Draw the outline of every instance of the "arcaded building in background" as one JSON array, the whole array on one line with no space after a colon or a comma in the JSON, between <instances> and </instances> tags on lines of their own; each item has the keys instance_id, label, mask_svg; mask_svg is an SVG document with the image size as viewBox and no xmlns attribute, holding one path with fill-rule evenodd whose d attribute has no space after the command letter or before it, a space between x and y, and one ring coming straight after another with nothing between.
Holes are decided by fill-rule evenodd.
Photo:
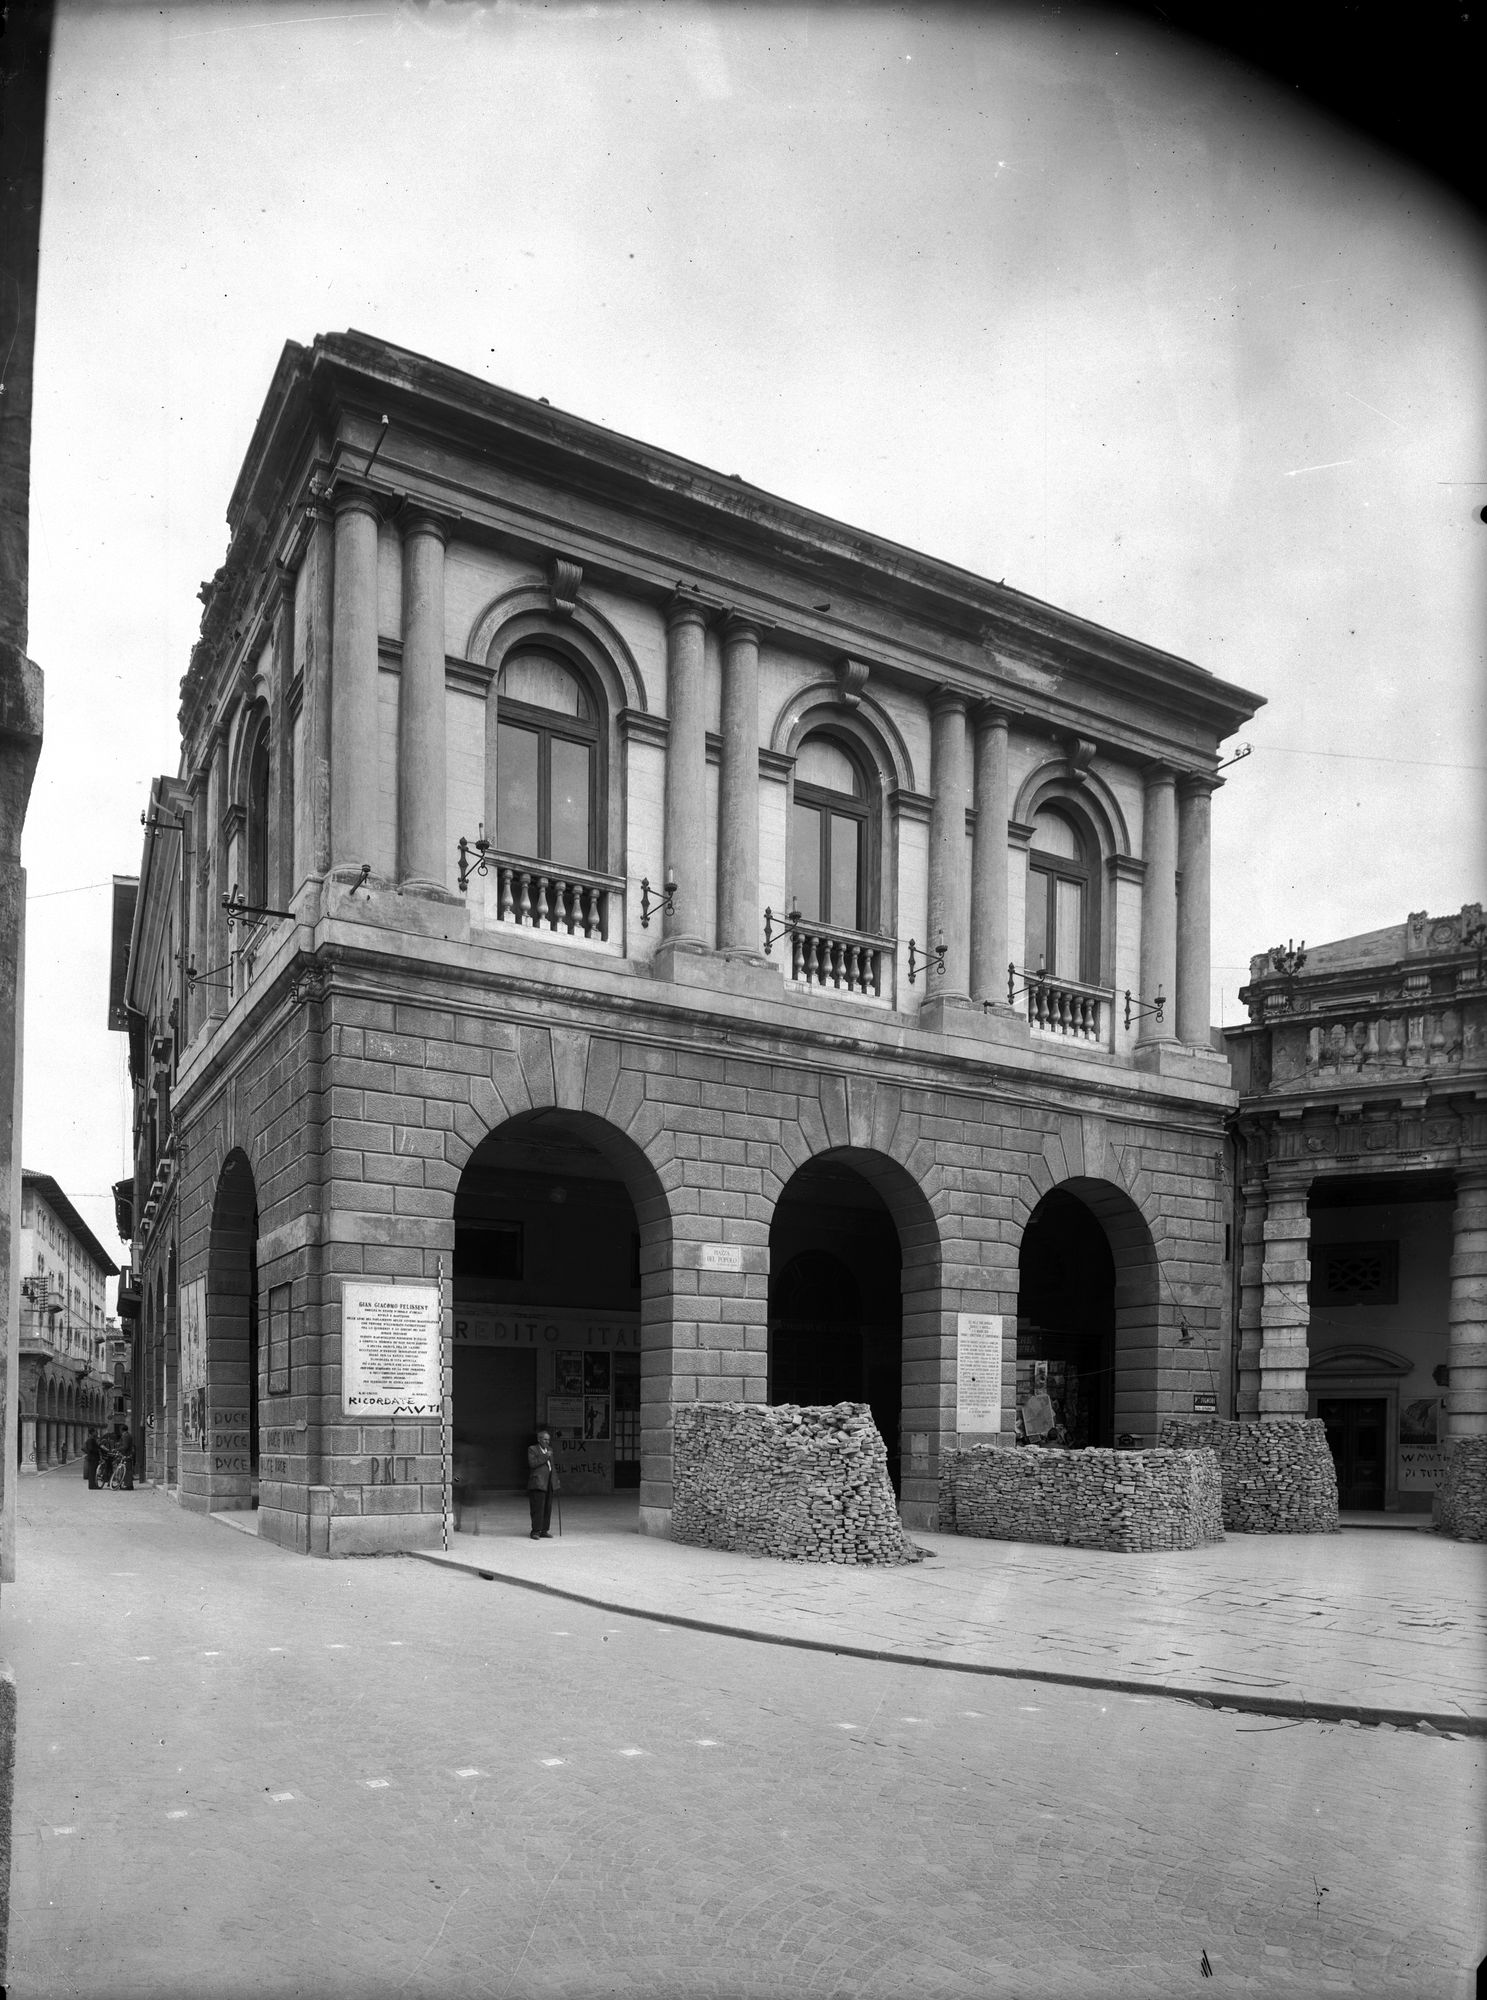
<instances>
[{"instance_id":1,"label":"arcaded building in background","mask_svg":"<svg viewBox=\"0 0 1487 2000\"><path fill-rule=\"evenodd\" d=\"M1448 1456L1465 1439L1480 1453L1487 1433L1487 928L1480 903L1438 917L1425 912L1348 940L1259 954L1251 961L1247 1024L1225 1031L1238 1087L1240 1292L1238 1323L1239 1414L1308 1414L1326 1423L1343 1508L1426 1513L1446 1481Z\"/></svg>"},{"instance_id":2,"label":"arcaded building in background","mask_svg":"<svg viewBox=\"0 0 1487 2000\"><path fill-rule=\"evenodd\" d=\"M139 1037L132 1291L140 1301L140 1400L155 1471L193 1508L259 1508L260 1531L295 1549L338 1554L426 1545L440 1536L452 1463L486 1487L524 1483L524 1446L539 1419L554 1425L571 1488L637 1489L642 1527L667 1531L672 1412L693 1399L871 1403L909 1523L933 1522L939 1454L966 1426L966 1354L979 1356L977 1435L1012 1441L1033 1380L1045 1383L1070 1442L1153 1441L1168 1415L1232 1408L1226 1116L1235 1098L1209 1023L1209 827L1219 746L1258 701L1183 660L418 356L351 333L285 346L228 509L231 537L183 687L181 766L153 788L127 982ZM369 1421L344 1372L352 1296L370 1279L444 1288L442 1406Z\"/></svg>"}]
</instances>

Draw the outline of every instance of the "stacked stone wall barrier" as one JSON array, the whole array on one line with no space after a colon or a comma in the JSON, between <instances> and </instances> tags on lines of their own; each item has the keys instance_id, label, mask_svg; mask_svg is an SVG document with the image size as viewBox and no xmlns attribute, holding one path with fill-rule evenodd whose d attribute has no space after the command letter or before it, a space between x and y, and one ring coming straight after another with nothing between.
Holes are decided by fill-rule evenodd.
<instances>
[{"instance_id":1,"label":"stacked stone wall barrier","mask_svg":"<svg viewBox=\"0 0 1487 2000\"><path fill-rule=\"evenodd\" d=\"M976 1446L945 1453L941 1461L940 1529L977 1538L1038 1542L1128 1552L1151 1552L1189 1549L1223 1541L1219 1463L1210 1451L1161 1448L1127 1450Z\"/></svg>"},{"instance_id":2,"label":"stacked stone wall barrier","mask_svg":"<svg viewBox=\"0 0 1487 2000\"><path fill-rule=\"evenodd\" d=\"M1487 1541L1487 1437L1457 1438L1447 1446L1442 1482L1436 1490L1433 1503L1433 1530L1460 1540Z\"/></svg>"},{"instance_id":3,"label":"stacked stone wall barrier","mask_svg":"<svg viewBox=\"0 0 1487 2000\"><path fill-rule=\"evenodd\" d=\"M1162 1442L1179 1448L1207 1448L1215 1453L1222 1476L1223 1527L1234 1532L1274 1534L1339 1533L1336 1473L1323 1422L1315 1417L1258 1422L1216 1420L1199 1422L1171 1421L1163 1428Z\"/></svg>"},{"instance_id":4,"label":"stacked stone wall barrier","mask_svg":"<svg viewBox=\"0 0 1487 2000\"><path fill-rule=\"evenodd\" d=\"M703 1546L819 1563L886 1565L919 1561L924 1555L903 1532L889 1475L884 1444L866 1404L844 1402L827 1408L724 1402L679 1405L674 1416L672 1540Z\"/></svg>"}]
</instances>

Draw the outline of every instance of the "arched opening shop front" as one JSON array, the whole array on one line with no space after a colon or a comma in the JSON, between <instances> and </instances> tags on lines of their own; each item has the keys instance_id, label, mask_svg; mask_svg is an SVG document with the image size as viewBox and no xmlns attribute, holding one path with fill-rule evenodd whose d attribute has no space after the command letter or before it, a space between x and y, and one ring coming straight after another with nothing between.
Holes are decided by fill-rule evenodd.
<instances>
[{"instance_id":1,"label":"arched opening shop front","mask_svg":"<svg viewBox=\"0 0 1487 2000\"><path fill-rule=\"evenodd\" d=\"M1156 1384L1159 1358L1158 1270L1149 1228L1130 1198L1108 1182L1082 1179L1067 1182L1045 1194L1027 1220L1019 1255L1016 1380L1018 1436L1035 1443L1106 1447L1134 1438L1144 1445L1155 1444L1159 1427Z\"/></svg>"},{"instance_id":2,"label":"arched opening shop front","mask_svg":"<svg viewBox=\"0 0 1487 2000\"><path fill-rule=\"evenodd\" d=\"M203 1328L191 1327L190 1354L182 1353L182 1436L206 1456L211 1507L228 1511L256 1506L259 1453L259 1315L257 1254L258 1214L255 1182L247 1156L237 1149L228 1156L219 1176L212 1213Z\"/></svg>"},{"instance_id":3,"label":"arched opening shop front","mask_svg":"<svg viewBox=\"0 0 1487 2000\"><path fill-rule=\"evenodd\" d=\"M527 1447L542 1424L551 1430L565 1494L632 1492L643 1485L646 1363L664 1371L671 1250L667 1205L652 1167L627 1135L592 1115L548 1109L521 1115L498 1128L475 1150L463 1171L455 1202L453 1401L454 1476L462 1494L520 1490L527 1482ZM665 1377L658 1371L656 1426L665 1424Z\"/></svg>"},{"instance_id":4,"label":"arched opening shop front","mask_svg":"<svg viewBox=\"0 0 1487 2000\"><path fill-rule=\"evenodd\" d=\"M811 1160L790 1179L777 1204L770 1231L769 1348L769 1402L826 1406L841 1401L867 1402L885 1445L895 1491L900 1493L900 1438L905 1425L904 1367L912 1338L932 1349L939 1328L936 1235L925 1198L901 1167L880 1156L843 1149Z\"/></svg>"}]
</instances>

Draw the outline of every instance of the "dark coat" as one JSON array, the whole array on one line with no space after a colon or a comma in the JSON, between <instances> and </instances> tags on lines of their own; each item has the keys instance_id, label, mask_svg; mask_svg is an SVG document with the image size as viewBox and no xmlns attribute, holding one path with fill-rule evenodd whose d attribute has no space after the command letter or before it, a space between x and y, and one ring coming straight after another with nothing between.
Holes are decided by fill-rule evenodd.
<instances>
[{"instance_id":1,"label":"dark coat","mask_svg":"<svg viewBox=\"0 0 1487 2000\"><path fill-rule=\"evenodd\" d=\"M528 1490L544 1490L550 1486L553 1491L560 1491L560 1483L550 1451L544 1451L537 1443L527 1447L527 1458L529 1470Z\"/></svg>"}]
</instances>

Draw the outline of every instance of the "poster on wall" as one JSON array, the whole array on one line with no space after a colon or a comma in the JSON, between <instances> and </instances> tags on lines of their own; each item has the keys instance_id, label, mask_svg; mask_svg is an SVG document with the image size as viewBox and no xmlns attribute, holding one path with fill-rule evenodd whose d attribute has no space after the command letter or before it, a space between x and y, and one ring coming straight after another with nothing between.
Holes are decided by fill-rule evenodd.
<instances>
[{"instance_id":1,"label":"poster on wall","mask_svg":"<svg viewBox=\"0 0 1487 2000\"><path fill-rule=\"evenodd\" d=\"M583 1393L583 1351L579 1349L564 1349L558 1351L554 1358L554 1392L564 1397L581 1397Z\"/></svg>"},{"instance_id":2,"label":"poster on wall","mask_svg":"<svg viewBox=\"0 0 1487 2000\"><path fill-rule=\"evenodd\" d=\"M546 1405L546 1420L549 1428L553 1433L578 1438L582 1436L584 1421L584 1401L581 1395L577 1396L549 1393Z\"/></svg>"},{"instance_id":3,"label":"poster on wall","mask_svg":"<svg viewBox=\"0 0 1487 2000\"><path fill-rule=\"evenodd\" d=\"M179 1299L180 1321L180 1395L182 1444L190 1448L204 1449L206 1429L206 1279L202 1277L181 1286Z\"/></svg>"},{"instance_id":4,"label":"poster on wall","mask_svg":"<svg viewBox=\"0 0 1487 2000\"><path fill-rule=\"evenodd\" d=\"M290 1391L290 1305L292 1289L288 1283L270 1287L268 1295L267 1353L267 1391L269 1395L286 1394Z\"/></svg>"},{"instance_id":5,"label":"poster on wall","mask_svg":"<svg viewBox=\"0 0 1487 2000\"><path fill-rule=\"evenodd\" d=\"M351 1279L342 1282L342 1389L344 1414L372 1418L403 1415L434 1419L442 1415L441 1301L438 1285Z\"/></svg>"},{"instance_id":6,"label":"poster on wall","mask_svg":"<svg viewBox=\"0 0 1487 2000\"><path fill-rule=\"evenodd\" d=\"M1443 1428L1444 1398L1423 1398L1410 1401L1401 1408L1399 1422L1398 1484L1402 1491L1433 1491L1442 1480L1444 1451L1438 1435Z\"/></svg>"},{"instance_id":7,"label":"poster on wall","mask_svg":"<svg viewBox=\"0 0 1487 2000\"><path fill-rule=\"evenodd\" d=\"M957 1324L957 1431L963 1433L997 1433L1001 1430L1003 1315L959 1314Z\"/></svg>"}]
</instances>

